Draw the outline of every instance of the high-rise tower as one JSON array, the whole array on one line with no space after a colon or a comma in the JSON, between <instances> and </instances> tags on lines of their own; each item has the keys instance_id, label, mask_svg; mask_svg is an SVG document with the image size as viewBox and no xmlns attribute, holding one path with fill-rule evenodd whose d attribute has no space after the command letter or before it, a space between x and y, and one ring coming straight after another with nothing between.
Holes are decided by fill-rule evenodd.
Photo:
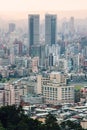
<instances>
[{"instance_id":1,"label":"high-rise tower","mask_svg":"<svg viewBox=\"0 0 87 130\"><path fill-rule=\"evenodd\" d=\"M46 14L45 17L45 43L49 45L51 45L56 44L56 40L57 26L57 15L51 14Z\"/></svg>"},{"instance_id":2,"label":"high-rise tower","mask_svg":"<svg viewBox=\"0 0 87 130\"><path fill-rule=\"evenodd\" d=\"M40 20L39 15L38 15L32 14L34 15L28 15L28 24L29 30L28 28L29 34L28 33L29 41L29 47L36 45L40 44L39 43L39 29L40 21L39 23Z\"/></svg>"},{"instance_id":3,"label":"high-rise tower","mask_svg":"<svg viewBox=\"0 0 87 130\"><path fill-rule=\"evenodd\" d=\"M74 22L74 17L71 17L70 20L69 25L70 23L70 34L73 35L74 35L75 31Z\"/></svg>"},{"instance_id":4,"label":"high-rise tower","mask_svg":"<svg viewBox=\"0 0 87 130\"><path fill-rule=\"evenodd\" d=\"M10 33L15 31L16 25L13 23L9 23L9 31Z\"/></svg>"}]
</instances>

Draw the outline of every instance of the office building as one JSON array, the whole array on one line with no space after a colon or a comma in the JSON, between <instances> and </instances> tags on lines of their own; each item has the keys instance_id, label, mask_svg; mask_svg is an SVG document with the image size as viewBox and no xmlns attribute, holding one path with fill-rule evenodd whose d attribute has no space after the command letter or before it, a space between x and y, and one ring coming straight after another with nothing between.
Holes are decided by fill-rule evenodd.
<instances>
[{"instance_id":1,"label":"office building","mask_svg":"<svg viewBox=\"0 0 87 130\"><path fill-rule=\"evenodd\" d=\"M70 20L69 24L70 26L70 34L73 35L74 35L75 31L74 22L74 17L71 17Z\"/></svg>"},{"instance_id":2,"label":"office building","mask_svg":"<svg viewBox=\"0 0 87 130\"><path fill-rule=\"evenodd\" d=\"M10 33L15 31L16 26L15 25L14 23L9 23L9 31Z\"/></svg>"},{"instance_id":3,"label":"office building","mask_svg":"<svg viewBox=\"0 0 87 130\"><path fill-rule=\"evenodd\" d=\"M39 15L34 15L36 14L32 15L28 15L28 25L29 29L28 27L29 35L28 34L29 38L29 47L36 45L40 44L39 43L39 27L40 23L39 22L40 18Z\"/></svg>"},{"instance_id":4,"label":"office building","mask_svg":"<svg viewBox=\"0 0 87 130\"><path fill-rule=\"evenodd\" d=\"M45 17L45 44L51 45L56 44L56 40L57 26L57 16L52 14L46 14Z\"/></svg>"}]
</instances>

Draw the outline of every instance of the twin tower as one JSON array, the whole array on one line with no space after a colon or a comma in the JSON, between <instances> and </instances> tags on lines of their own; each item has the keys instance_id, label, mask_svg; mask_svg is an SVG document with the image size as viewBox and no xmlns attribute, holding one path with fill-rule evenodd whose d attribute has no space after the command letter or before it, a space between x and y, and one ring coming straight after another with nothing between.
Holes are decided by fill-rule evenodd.
<instances>
[{"instance_id":1,"label":"twin tower","mask_svg":"<svg viewBox=\"0 0 87 130\"><path fill-rule=\"evenodd\" d=\"M35 14L31 15L28 15L28 25L29 29L28 27L29 35L28 33L29 39L29 47L38 45L40 42L40 30L39 32L40 28L40 15L36 15ZM47 44L51 46L51 45L56 44L56 40L57 28L57 15L51 14L46 14L45 17L45 42L46 46Z\"/></svg>"}]
</instances>

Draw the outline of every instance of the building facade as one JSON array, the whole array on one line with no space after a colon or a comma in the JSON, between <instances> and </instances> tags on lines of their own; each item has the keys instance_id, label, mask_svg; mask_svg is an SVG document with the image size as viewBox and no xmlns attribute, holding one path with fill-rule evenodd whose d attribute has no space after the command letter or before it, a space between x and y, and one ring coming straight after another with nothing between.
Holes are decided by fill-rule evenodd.
<instances>
[{"instance_id":1,"label":"building facade","mask_svg":"<svg viewBox=\"0 0 87 130\"><path fill-rule=\"evenodd\" d=\"M29 43L29 47L31 47L35 45L38 45L39 43L39 31L40 19L39 15L34 15L36 14L32 15L28 15L28 31Z\"/></svg>"},{"instance_id":2,"label":"building facade","mask_svg":"<svg viewBox=\"0 0 87 130\"><path fill-rule=\"evenodd\" d=\"M9 31L10 33L15 31L16 25L13 23L9 23Z\"/></svg>"},{"instance_id":3,"label":"building facade","mask_svg":"<svg viewBox=\"0 0 87 130\"><path fill-rule=\"evenodd\" d=\"M74 86L71 86L67 84L67 79L63 74L59 73L56 73L55 72L51 73L48 77L42 77L42 75L38 75L37 80L37 92L38 94L42 94L44 96L46 103L56 104L61 103L74 103Z\"/></svg>"},{"instance_id":4,"label":"building facade","mask_svg":"<svg viewBox=\"0 0 87 130\"><path fill-rule=\"evenodd\" d=\"M56 40L57 26L57 16L52 14L46 14L45 17L45 44L51 45L56 44Z\"/></svg>"}]
</instances>

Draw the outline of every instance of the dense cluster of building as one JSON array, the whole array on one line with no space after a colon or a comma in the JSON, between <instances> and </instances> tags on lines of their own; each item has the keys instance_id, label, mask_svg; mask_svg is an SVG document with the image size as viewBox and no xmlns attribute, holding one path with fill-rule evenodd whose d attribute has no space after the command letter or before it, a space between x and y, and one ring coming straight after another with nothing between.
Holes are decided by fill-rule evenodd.
<instances>
[{"instance_id":1,"label":"dense cluster of building","mask_svg":"<svg viewBox=\"0 0 87 130\"><path fill-rule=\"evenodd\" d=\"M71 85L71 86L67 84L67 77L61 73L55 72L53 72L46 76L44 76L40 75L27 77L28 78L21 78L21 79L16 81L12 83L1 83L0 86L0 104L1 106L6 105L10 105L14 104L19 105L20 103L29 104L40 104L45 103L50 104L54 104L56 105L60 103L74 103L74 86Z\"/></svg>"},{"instance_id":2,"label":"dense cluster of building","mask_svg":"<svg viewBox=\"0 0 87 130\"><path fill-rule=\"evenodd\" d=\"M23 76L28 75L30 71L34 72L38 72L43 70L43 69L51 71L61 71L65 73L83 73L86 71L87 67L87 45L86 28L83 33L80 26L76 26L74 17L72 17L67 21L65 18L59 27L58 24L57 15L51 14L46 14L45 17L44 24L40 24L40 15L31 14L33 15L28 15L28 33L25 32L20 29L16 29L16 25L13 23L9 23L9 28L7 32L5 32L1 30L0 33L1 38L0 39L0 64L2 72L0 73L7 73L8 69L8 66L11 65L15 64L16 65L16 69L13 73L18 72L16 73L20 73L19 76ZM5 71L5 72L2 71L6 70Z\"/></svg>"},{"instance_id":3,"label":"dense cluster of building","mask_svg":"<svg viewBox=\"0 0 87 130\"><path fill-rule=\"evenodd\" d=\"M33 105L50 104L57 105L67 103L73 104L74 106L75 100L75 89L74 85L70 84L69 81L75 82L76 80L80 81L82 80L87 81L86 75L87 69L87 38L86 34L87 30L83 31L80 27L75 25L75 21L74 17L71 17L68 21L64 19L59 30L58 24L57 15L51 14L46 14L45 17L44 24L40 22L40 15L36 14L30 14L32 15L28 15L28 33L25 32L20 29L16 29L16 25L14 23L10 23L9 25L9 29L6 33L2 30L0 30L0 86L0 106L13 105L13 104L26 106L27 105ZM80 90L82 91L83 96L82 100L85 99L85 100L81 102L86 102L87 98L87 93L85 92L85 88ZM9 78L18 78L13 82L9 82ZM7 78L8 82L2 83L2 78ZM75 109L74 112L76 111Z\"/></svg>"}]
</instances>

